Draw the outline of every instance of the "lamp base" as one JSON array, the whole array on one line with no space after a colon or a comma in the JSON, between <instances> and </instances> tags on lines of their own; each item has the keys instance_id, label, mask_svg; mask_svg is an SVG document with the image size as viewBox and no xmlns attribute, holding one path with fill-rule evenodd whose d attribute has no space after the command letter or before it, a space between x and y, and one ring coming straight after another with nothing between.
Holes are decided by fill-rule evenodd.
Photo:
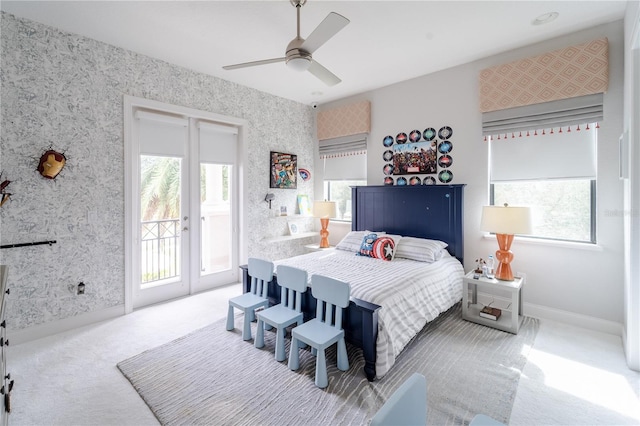
<instances>
[{"instance_id":1,"label":"lamp base","mask_svg":"<svg viewBox=\"0 0 640 426\"><path fill-rule=\"evenodd\" d=\"M321 225L321 229L320 233L321 239L319 244L319 248L329 248L329 244L328 237L329 233L327 229L329 221L329 219L327 218L322 218L320 219Z\"/></svg>"},{"instance_id":2,"label":"lamp base","mask_svg":"<svg viewBox=\"0 0 640 426\"><path fill-rule=\"evenodd\" d=\"M508 234L496 234L496 238L500 249L496 253L496 258L499 263L495 273L495 278L499 280L508 281L514 281L514 276L510 264L513 259L513 254L510 250L510 247L514 238L514 235Z\"/></svg>"}]
</instances>

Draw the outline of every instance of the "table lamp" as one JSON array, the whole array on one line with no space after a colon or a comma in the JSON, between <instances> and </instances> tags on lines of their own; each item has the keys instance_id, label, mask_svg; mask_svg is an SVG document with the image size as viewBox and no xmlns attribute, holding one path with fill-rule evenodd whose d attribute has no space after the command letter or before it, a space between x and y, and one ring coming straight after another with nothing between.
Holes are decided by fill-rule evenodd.
<instances>
[{"instance_id":1,"label":"table lamp","mask_svg":"<svg viewBox=\"0 0 640 426\"><path fill-rule=\"evenodd\" d=\"M332 218L336 216L336 202L328 201L314 201L313 210L314 217L320 217L321 229L320 234L321 238L319 246L321 248L328 248L329 244L328 237L329 233L327 229L329 221L329 218Z\"/></svg>"},{"instance_id":2,"label":"table lamp","mask_svg":"<svg viewBox=\"0 0 640 426\"><path fill-rule=\"evenodd\" d=\"M496 252L496 258L499 263L495 272L495 277L500 280L513 281L514 278L510 264L514 257L510 249L515 234L530 234L532 231L530 207L510 207L505 202L504 206L484 206L482 211L481 226L481 230L493 233L495 233L499 248Z\"/></svg>"}]
</instances>

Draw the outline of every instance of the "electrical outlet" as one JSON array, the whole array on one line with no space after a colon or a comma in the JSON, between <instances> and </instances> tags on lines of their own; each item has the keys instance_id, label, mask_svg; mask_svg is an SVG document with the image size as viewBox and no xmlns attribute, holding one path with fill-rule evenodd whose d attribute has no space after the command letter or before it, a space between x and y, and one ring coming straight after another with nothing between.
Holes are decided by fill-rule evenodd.
<instances>
[{"instance_id":1,"label":"electrical outlet","mask_svg":"<svg viewBox=\"0 0 640 426\"><path fill-rule=\"evenodd\" d=\"M77 286L77 293L78 295L82 295L85 294L85 284L82 282L80 282Z\"/></svg>"}]
</instances>

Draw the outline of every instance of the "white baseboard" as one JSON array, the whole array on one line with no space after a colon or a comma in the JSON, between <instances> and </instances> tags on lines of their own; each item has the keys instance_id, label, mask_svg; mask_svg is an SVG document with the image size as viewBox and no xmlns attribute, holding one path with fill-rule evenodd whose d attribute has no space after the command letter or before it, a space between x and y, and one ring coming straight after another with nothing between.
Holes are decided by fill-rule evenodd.
<instances>
[{"instance_id":1,"label":"white baseboard","mask_svg":"<svg viewBox=\"0 0 640 426\"><path fill-rule=\"evenodd\" d=\"M594 317L557 309L530 303L523 303L522 311L524 315L535 318L552 320L596 331L623 337L623 324ZM509 298L496 296L481 292L478 292L478 302L485 304L494 301L493 306L505 309L510 302Z\"/></svg>"},{"instance_id":2,"label":"white baseboard","mask_svg":"<svg viewBox=\"0 0 640 426\"><path fill-rule=\"evenodd\" d=\"M15 331L7 329L7 337L11 345L16 345L63 332L91 324L125 315L125 308L123 304L98 311L91 312L60 320L54 321Z\"/></svg>"},{"instance_id":3,"label":"white baseboard","mask_svg":"<svg viewBox=\"0 0 640 426\"><path fill-rule=\"evenodd\" d=\"M619 336L623 336L623 325L619 323L594 317L557 309L530 303L524 303L523 310L524 315L536 318L552 320L596 331L602 332Z\"/></svg>"}]
</instances>

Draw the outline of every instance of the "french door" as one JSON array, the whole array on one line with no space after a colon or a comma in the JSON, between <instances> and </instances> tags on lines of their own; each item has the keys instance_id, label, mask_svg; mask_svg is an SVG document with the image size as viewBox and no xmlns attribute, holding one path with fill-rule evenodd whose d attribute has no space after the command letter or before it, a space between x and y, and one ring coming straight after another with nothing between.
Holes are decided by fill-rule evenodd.
<instances>
[{"instance_id":1,"label":"french door","mask_svg":"<svg viewBox=\"0 0 640 426\"><path fill-rule=\"evenodd\" d=\"M127 247L127 293L131 300L125 300L126 311L144 306L173 299L238 281L238 242L237 127L213 123L200 117L163 110L157 111L131 106L129 127L131 147L127 147L131 185L127 214L130 222L125 236Z\"/></svg>"}]
</instances>

